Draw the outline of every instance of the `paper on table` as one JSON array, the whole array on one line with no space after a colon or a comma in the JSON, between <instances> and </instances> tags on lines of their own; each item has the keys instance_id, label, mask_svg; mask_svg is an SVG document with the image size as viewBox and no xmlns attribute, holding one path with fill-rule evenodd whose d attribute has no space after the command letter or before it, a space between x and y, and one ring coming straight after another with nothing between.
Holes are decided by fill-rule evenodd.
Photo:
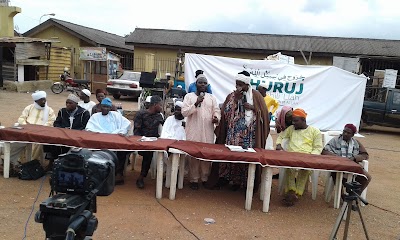
<instances>
[{"instance_id":1,"label":"paper on table","mask_svg":"<svg viewBox=\"0 0 400 240\"><path fill-rule=\"evenodd\" d=\"M156 141L157 139L157 137L149 137L141 136L143 137L138 140L139 141Z\"/></svg>"},{"instance_id":2,"label":"paper on table","mask_svg":"<svg viewBox=\"0 0 400 240\"><path fill-rule=\"evenodd\" d=\"M252 148L244 149L244 148L240 146L230 145L225 144L225 146L231 150L231 151L240 152L257 152Z\"/></svg>"}]
</instances>

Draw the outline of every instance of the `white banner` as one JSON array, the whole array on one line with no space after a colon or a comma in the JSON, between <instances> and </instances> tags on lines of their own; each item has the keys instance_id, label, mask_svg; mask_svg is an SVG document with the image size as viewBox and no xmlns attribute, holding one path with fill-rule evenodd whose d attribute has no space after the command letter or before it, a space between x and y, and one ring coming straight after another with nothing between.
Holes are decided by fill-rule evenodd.
<instances>
[{"instance_id":1,"label":"white banner","mask_svg":"<svg viewBox=\"0 0 400 240\"><path fill-rule=\"evenodd\" d=\"M235 89L235 78L236 74L244 70L248 71L251 75L251 83L253 88L257 87L259 83L266 82L270 85L267 93L279 101L281 107L286 105L296 108L303 108L308 114L307 119L307 123L316 127L322 130L342 130L345 124L353 122L358 128L361 116L366 82L367 79L363 76L356 75L332 66L325 66L285 64L274 61L264 60L254 60L222 57L209 55L189 54L185 54L185 84L187 89L190 83L195 82L195 71L199 69L203 70L213 91L213 95L217 98L218 103L223 103L227 95ZM271 126L274 126L274 116L271 122Z\"/></svg>"}]
</instances>

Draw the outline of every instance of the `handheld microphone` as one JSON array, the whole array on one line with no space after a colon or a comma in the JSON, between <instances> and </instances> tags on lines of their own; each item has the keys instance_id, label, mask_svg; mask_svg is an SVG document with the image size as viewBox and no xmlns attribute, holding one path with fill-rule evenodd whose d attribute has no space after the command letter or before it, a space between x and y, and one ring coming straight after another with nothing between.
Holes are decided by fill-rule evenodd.
<instances>
[{"instance_id":1,"label":"handheld microphone","mask_svg":"<svg viewBox=\"0 0 400 240\"><path fill-rule=\"evenodd\" d=\"M200 92L200 96L204 97L205 95L205 93L204 92ZM201 107L201 101L198 105L198 107Z\"/></svg>"},{"instance_id":2,"label":"handheld microphone","mask_svg":"<svg viewBox=\"0 0 400 240\"><path fill-rule=\"evenodd\" d=\"M243 96L243 104L246 103L247 103L247 101L246 92L242 92Z\"/></svg>"}]
</instances>

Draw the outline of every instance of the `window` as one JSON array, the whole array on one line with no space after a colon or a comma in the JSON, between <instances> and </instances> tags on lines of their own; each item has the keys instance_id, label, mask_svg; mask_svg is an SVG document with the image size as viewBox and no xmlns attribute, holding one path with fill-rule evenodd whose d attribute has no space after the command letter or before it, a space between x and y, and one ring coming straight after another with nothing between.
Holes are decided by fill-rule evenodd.
<instances>
[{"instance_id":1,"label":"window","mask_svg":"<svg viewBox=\"0 0 400 240\"><path fill-rule=\"evenodd\" d=\"M400 92L394 92L393 95L393 105L400 105Z\"/></svg>"}]
</instances>

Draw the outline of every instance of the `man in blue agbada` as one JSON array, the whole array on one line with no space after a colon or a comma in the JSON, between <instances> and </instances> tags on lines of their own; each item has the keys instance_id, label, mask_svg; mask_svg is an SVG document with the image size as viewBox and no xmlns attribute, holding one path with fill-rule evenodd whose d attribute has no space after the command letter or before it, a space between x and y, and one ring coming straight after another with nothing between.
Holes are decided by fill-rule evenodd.
<instances>
[{"instance_id":1,"label":"man in blue agbada","mask_svg":"<svg viewBox=\"0 0 400 240\"><path fill-rule=\"evenodd\" d=\"M111 111L112 106L112 102L110 98L104 98L101 102L101 112L96 113L91 116L86 126L86 130L88 131L102 133L117 134L126 135L131 127L131 123L128 119L124 117L117 111ZM124 182L123 175L127 152L123 151L116 152L118 157L118 161L115 174L117 175L116 184L123 184Z\"/></svg>"}]
</instances>

